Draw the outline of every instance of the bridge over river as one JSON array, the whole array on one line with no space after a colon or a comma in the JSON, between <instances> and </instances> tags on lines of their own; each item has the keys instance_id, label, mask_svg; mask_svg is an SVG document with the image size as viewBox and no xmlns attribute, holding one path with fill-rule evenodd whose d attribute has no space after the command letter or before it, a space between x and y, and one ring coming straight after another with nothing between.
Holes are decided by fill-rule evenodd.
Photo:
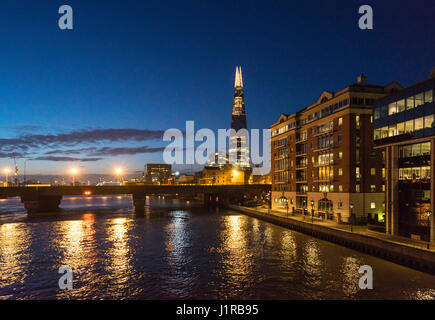
<instances>
[{"instance_id":1,"label":"bridge over river","mask_svg":"<svg viewBox=\"0 0 435 320\"><path fill-rule=\"evenodd\" d=\"M251 184L249 185L142 185L108 186L36 186L0 187L0 198L15 197L20 197L29 216L36 215L43 213L54 213L60 210L59 207L63 196L76 195L84 195L86 196L101 195L131 194L136 214L144 214L145 201L146 195L163 195L186 196L201 196L206 207L215 206L225 207L229 202L255 196L259 197L263 196L271 190L271 186L264 184Z\"/></svg>"}]
</instances>

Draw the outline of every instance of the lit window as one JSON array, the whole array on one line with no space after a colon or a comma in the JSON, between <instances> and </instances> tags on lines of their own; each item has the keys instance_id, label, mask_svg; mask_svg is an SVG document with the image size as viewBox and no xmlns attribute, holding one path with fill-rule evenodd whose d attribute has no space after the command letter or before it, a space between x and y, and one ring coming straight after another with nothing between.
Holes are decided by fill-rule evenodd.
<instances>
[{"instance_id":1,"label":"lit window","mask_svg":"<svg viewBox=\"0 0 435 320\"><path fill-rule=\"evenodd\" d=\"M341 116L338 120L338 125L342 125L343 121L343 119Z\"/></svg>"},{"instance_id":2,"label":"lit window","mask_svg":"<svg viewBox=\"0 0 435 320\"><path fill-rule=\"evenodd\" d=\"M397 112L401 112L405 110L405 100L403 99L398 101L397 102Z\"/></svg>"},{"instance_id":3,"label":"lit window","mask_svg":"<svg viewBox=\"0 0 435 320\"><path fill-rule=\"evenodd\" d=\"M397 111L396 102L392 102L394 103L390 103L388 106L388 115L391 115L397 113Z\"/></svg>"},{"instance_id":4,"label":"lit window","mask_svg":"<svg viewBox=\"0 0 435 320\"><path fill-rule=\"evenodd\" d=\"M414 125L414 129L415 131L423 129L424 125L424 118L423 117L415 119Z\"/></svg>"},{"instance_id":5,"label":"lit window","mask_svg":"<svg viewBox=\"0 0 435 320\"><path fill-rule=\"evenodd\" d=\"M339 185L339 192L343 192L343 186L341 185Z\"/></svg>"},{"instance_id":6,"label":"lit window","mask_svg":"<svg viewBox=\"0 0 435 320\"><path fill-rule=\"evenodd\" d=\"M371 185L370 188L371 192L376 192L376 185Z\"/></svg>"},{"instance_id":7,"label":"lit window","mask_svg":"<svg viewBox=\"0 0 435 320\"><path fill-rule=\"evenodd\" d=\"M424 127L427 128L432 128L433 126L434 119L434 115L433 114L431 115L425 116L424 119Z\"/></svg>"},{"instance_id":8,"label":"lit window","mask_svg":"<svg viewBox=\"0 0 435 320\"><path fill-rule=\"evenodd\" d=\"M343 172L342 168L339 168L338 173L339 176L342 176Z\"/></svg>"},{"instance_id":9,"label":"lit window","mask_svg":"<svg viewBox=\"0 0 435 320\"><path fill-rule=\"evenodd\" d=\"M370 204L371 209L375 209L376 207L376 206L375 202L371 202L371 206Z\"/></svg>"},{"instance_id":10,"label":"lit window","mask_svg":"<svg viewBox=\"0 0 435 320\"><path fill-rule=\"evenodd\" d=\"M412 120L408 120L410 121L406 121L405 124L405 132L413 132L414 130L414 121Z\"/></svg>"},{"instance_id":11,"label":"lit window","mask_svg":"<svg viewBox=\"0 0 435 320\"><path fill-rule=\"evenodd\" d=\"M356 184L355 187L356 192L360 192L360 184Z\"/></svg>"},{"instance_id":12,"label":"lit window","mask_svg":"<svg viewBox=\"0 0 435 320\"><path fill-rule=\"evenodd\" d=\"M397 134L399 135L404 134L405 130L405 123L403 122L399 123L397 125Z\"/></svg>"},{"instance_id":13,"label":"lit window","mask_svg":"<svg viewBox=\"0 0 435 320\"><path fill-rule=\"evenodd\" d=\"M341 153L340 151L338 154L338 159L342 159L343 155L342 151Z\"/></svg>"},{"instance_id":14,"label":"lit window","mask_svg":"<svg viewBox=\"0 0 435 320\"><path fill-rule=\"evenodd\" d=\"M408 97L406 100L406 109L410 109L414 108L414 96L410 96L412 97Z\"/></svg>"},{"instance_id":15,"label":"lit window","mask_svg":"<svg viewBox=\"0 0 435 320\"><path fill-rule=\"evenodd\" d=\"M424 99L425 103L429 103L433 102L433 91L431 90L427 91L424 94Z\"/></svg>"},{"instance_id":16,"label":"lit window","mask_svg":"<svg viewBox=\"0 0 435 320\"><path fill-rule=\"evenodd\" d=\"M375 168L371 168L371 175L374 176L376 175L376 169Z\"/></svg>"},{"instance_id":17,"label":"lit window","mask_svg":"<svg viewBox=\"0 0 435 320\"><path fill-rule=\"evenodd\" d=\"M423 93L423 92L416 95L415 96L415 107L417 107L423 104L424 102L424 97Z\"/></svg>"}]
</instances>

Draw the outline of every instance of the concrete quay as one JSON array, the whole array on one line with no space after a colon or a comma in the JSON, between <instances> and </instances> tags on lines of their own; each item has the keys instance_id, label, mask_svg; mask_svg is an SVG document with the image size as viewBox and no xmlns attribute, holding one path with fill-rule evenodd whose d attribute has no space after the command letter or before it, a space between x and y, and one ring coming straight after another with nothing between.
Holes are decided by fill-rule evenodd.
<instances>
[{"instance_id":1,"label":"concrete quay","mask_svg":"<svg viewBox=\"0 0 435 320\"><path fill-rule=\"evenodd\" d=\"M229 208L259 219L325 240L396 263L402 265L428 273L435 275L435 251L422 248L420 243L409 240L399 239L382 234L365 230L366 228L359 226L354 226L351 233L349 225L339 225L333 222L330 223L321 221L311 220L311 217L297 217L289 215L288 218L285 213L259 208L252 208L234 205L229 205Z\"/></svg>"}]
</instances>

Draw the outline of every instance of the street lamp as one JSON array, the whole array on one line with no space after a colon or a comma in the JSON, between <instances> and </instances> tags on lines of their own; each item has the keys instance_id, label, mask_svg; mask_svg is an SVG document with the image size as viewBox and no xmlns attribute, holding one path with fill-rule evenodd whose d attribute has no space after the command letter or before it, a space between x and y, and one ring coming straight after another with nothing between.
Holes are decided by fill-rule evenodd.
<instances>
[{"instance_id":1,"label":"street lamp","mask_svg":"<svg viewBox=\"0 0 435 320\"><path fill-rule=\"evenodd\" d=\"M289 204L287 198L286 200L286 215L288 219Z\"/></svg>"},{"instance_id":2,"label":"street lamp","mask_svg":"<svg viewBox=\"0 0 435 320\"><path fill-rule=\"evenodd\" d=\"M354 206L352 202L350 205L350 219L349 217L350 225L350 231L353 232L352 219L353 221L353 210Z\"/></svg>"},{"instance_id":3,"label":"street lamp","mask_svg":"<svg viewBox=\"0 0 435 320\"><path fill-rule=\"evenodd\" d=\"M427 235L427 249L431 248L430 247L430 220L431 212L432 211L428 210L427 209L426 214L428 218L428 222Z\"/></svg>"},{"instance_id":4,"label":"street lamp","mask_svg":"<svg viewBox=\"0 0 435 320\"><path fill-rule=\"evenodd\" d=\"M284 203L286 208L286 213L288 219L288 211L289 207L288 200L284 195L284 191L283 194L280 198L280 200L279 198L281 204Z\"/></svg>"},{"instance_id":5,"label":"street lamp","mask_svg":"<svg viewBox=\"0 0 435 320\"><path fill-rule=\"evenodd\" d=\"M312 222L313 224L314 212L314 200L311 200L311 210Z\"/></svg>"},{"instance_id":6,"label":"street lamp","mask_svg":"<svg viewBox=\"0 0 435 320\"><path fill-rule=\"evenodd\" d=\"M73 182L72 180L72 185L75 186L75 179L78 172L78 169L76 168L71 168L70 170L70 174L72 175Z\"/></svg>"},{"instance_id":7,"label":"street lamp","mask_svg":"<svg viewBox=\"0 0 435 320\"><path fill-rule=\"evenodd\" d=\"M10 170L9 168L5 168L4 171L4 172L6 176L6 186L8 186L8 181Z\"/></svg>"},{"instance_id":8,"label":"street lamp","mask_svg":"<svg viewBox=\"0 0 435 320\"><path fill-rule=\"evenodd\" d=\"M115 169L115 173L117 177L117 182L120 182L120 176L123 172L123 169L118 167L118 168Z\"/></svg>"}]
</instances>

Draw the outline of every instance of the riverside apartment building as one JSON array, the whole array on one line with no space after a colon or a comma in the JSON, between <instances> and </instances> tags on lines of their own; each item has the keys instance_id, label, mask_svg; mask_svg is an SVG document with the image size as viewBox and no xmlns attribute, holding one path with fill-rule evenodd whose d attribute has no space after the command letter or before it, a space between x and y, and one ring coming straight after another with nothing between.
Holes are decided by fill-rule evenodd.
<instances>
[{"instance_id":1,"label":"riverside apartment building","mask_svg":"<svg viewBox=\"0 0 435 320\"><path fill-rule=\"evenodd\" d=\"M358 223L366 221L368 215L383 208L385 201L383 181L382 152L373 150L373 105L375 101L402 88L396 81L384 86L368 84L366 76L362 74L357 81L336 92L324 91L314 103L293 114L281 114L278 120L271 126L272 188L271 200L273 209L288 209L292 212L317 216L342 222Z\"/></svg>"}]
</instances>

